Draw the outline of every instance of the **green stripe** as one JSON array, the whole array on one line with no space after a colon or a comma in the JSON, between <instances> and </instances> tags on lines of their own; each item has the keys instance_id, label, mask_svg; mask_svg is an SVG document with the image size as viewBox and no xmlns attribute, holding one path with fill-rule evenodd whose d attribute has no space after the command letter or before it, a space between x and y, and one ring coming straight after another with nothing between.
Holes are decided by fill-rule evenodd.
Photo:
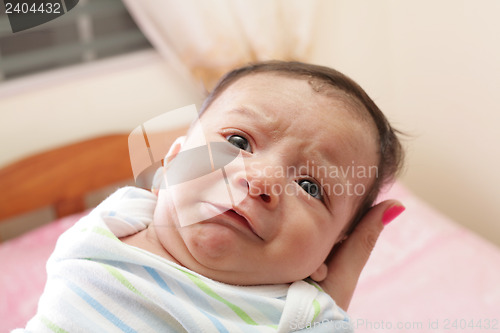
<instances>
[{"instance_id":1,"label":"green stripe","mask_svg":"<svg viewBox=\"0 0 500 333\"><path fill-rule=\"evenodd\" d=\"M124 286L131 291L140 296L144 298L145 298L132 284L132 283L125 278L118 270L111 266L104 264L101 265L112 275Z\"/></svg>"},{"instance_id":2,"label":"green stripe","mask_svg":"<svg viewBox=\"0 0 500 333\"><path fill-rule=\"evenodd\" d=\"M118 239L113 233L106 229L101 227L96 226L91 230L96 233L104 236L114 240L118 240Z\"/></svg>"},{"instance_id":3,"label":"green stripe","mask_svg":"<svg viewBox=\"0 0 500 333\"><path fill-rule=\"evenodd\" d=\"M319 302L315 299L313 302L314 311L314 315L312 320L310 321L313 322L314 322L318 315L319 315L321 308Z\"/></svg>"},{"instance_id":4,"label":"green stripe","mask_svg":"<svg viewBox=\"0 0 500 333\"><path fill-rule=\"evenodd\" d=\"M63 329L59 327L44 316L41 316L40 319L51 331L58 333L69 333Z\"/></svg>"},{"instance_id":5,"label":"green stripe","mask_svg":"<svg viewBox=\"0 0 500 333\"><path fill-rule=\"evenodd\" d=\"M205 283L200 279L194 275L188 272L178 269L182 272L192 281L204 292L209 296L225 304L232 310L246 323L252 325L258 325L249 315L236 305L228 301L219 295L214 291Z\"/></svg>"},{"instance_id":6,"label":"green stripe","mask_svg":"<svg viewBox=\"0 0 500 333\"><path fill-rule=\"evenodd\" d=\"M319 314L321 310L321 308L319 302L315 299L313 302L314 311L314 315L312 320L310 321L312 322L316 319ZM318 291L323 292L324 292L322 288L316 283L313 280L309 279L305 279L304 281L315 287Z\"/></svg>"}]
</instances>

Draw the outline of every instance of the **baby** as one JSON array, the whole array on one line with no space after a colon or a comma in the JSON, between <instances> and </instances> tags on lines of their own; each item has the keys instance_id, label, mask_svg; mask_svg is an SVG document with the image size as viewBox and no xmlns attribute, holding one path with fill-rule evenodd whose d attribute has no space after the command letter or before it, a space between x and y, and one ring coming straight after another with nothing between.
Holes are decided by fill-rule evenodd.
<instances>
[{"instance_id":1,"label":"baby","mask_svg":"<svg viewBox=\"0 0 500 333\"><path fill-rule=\"evenodd\" d=\"M198 122L171 146L153 192L131 187L120 189L59 238L56 249L47 264L48 282L39 303L38 313L27 325L27 331L82 332L287 332L304 329L326 332L351 330L348 316L319 285L328 274L325 262L335 245L347 237L363 215L372 205L381 187L393 178L402 164L402 149L393 129L376 105L356 83L333 69L303 63L274 61L251 65L234 70L222 78L202 106ZM186 176L201 160L191 162L183 156L207 144L211 147L209 159L214 172L190 178ZM222 166L217 161L226 159Z\"/></svg>"}]
</instances>

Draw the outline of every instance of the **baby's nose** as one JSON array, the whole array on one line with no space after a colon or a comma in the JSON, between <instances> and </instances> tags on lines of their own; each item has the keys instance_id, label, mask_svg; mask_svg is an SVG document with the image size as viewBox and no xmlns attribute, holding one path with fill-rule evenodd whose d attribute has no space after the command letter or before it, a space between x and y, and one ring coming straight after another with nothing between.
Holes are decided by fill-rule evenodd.
<instances>
[{"instance_id":1,"label":"baby's nose","mask_svg":"<svg viewBox=\"0 0 500 333\"><path fill-rule=\"evenodd\" d=\"M233 183L241 190L247 191L249 197L261 200L267 207L272 208L278 205L281 182L279 178L264 172L264 168L260 167L253 163L251 166L237 172L233 176Z\"/></svg>"},{"instance_id":2,"label":"baby's nose","mask_svg":"<svg viewBox=\"0 0 500 333\"><path fill-rule=\"evenodd\" d=\"M271 201L271 195L270 195L266 193L261 193L260 189L261 187L254 184L251 187L249 181L248 182L246 178L241 177L238 181L240 187L245 187L247 191L250 196L256 197L260 196L261 199L266 203L270 203Z\"/></svg>"}]
</instances>

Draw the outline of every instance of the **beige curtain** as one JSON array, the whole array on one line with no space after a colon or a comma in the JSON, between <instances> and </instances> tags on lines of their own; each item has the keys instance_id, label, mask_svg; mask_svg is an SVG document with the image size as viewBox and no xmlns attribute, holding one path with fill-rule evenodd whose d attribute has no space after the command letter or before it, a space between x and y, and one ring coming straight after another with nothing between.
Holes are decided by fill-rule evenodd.
<instances>
[{"instance_id":1,"label":"beige curtain","mask_svg":"<svg viewBox=\"0 0 500 333\"><path fill-rule=\"evenodd\" d=\"M181 75L202 90L210 89L216 80L229 69L253 61L274 59L289 60L307 60L310 52L316 14L321 10L321 0L124 0L127 7L141 29L153 45L170 65Z\"/></svg>"}]
</instances>

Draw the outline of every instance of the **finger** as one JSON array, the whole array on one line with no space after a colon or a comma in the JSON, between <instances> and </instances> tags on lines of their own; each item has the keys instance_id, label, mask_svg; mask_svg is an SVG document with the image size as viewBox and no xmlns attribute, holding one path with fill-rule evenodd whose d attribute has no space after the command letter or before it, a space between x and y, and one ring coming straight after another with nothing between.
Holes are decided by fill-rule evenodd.
<instances>
[{"instance_id":1,"label":"finger","mask_svg":"<svg viewBox=\"0 0 500 333\"><path fill-rule=\"evenodd\" d=\"M347 309L350 302L362 270L366 264L380 234L384 227L384 224L387 224L404 210L404 206L396 200L386 200L371 208L352 233L336 250L333 255L328 264L328 277L322 283L327 291L341 308Z\"/></svg>"}]
</instances>

